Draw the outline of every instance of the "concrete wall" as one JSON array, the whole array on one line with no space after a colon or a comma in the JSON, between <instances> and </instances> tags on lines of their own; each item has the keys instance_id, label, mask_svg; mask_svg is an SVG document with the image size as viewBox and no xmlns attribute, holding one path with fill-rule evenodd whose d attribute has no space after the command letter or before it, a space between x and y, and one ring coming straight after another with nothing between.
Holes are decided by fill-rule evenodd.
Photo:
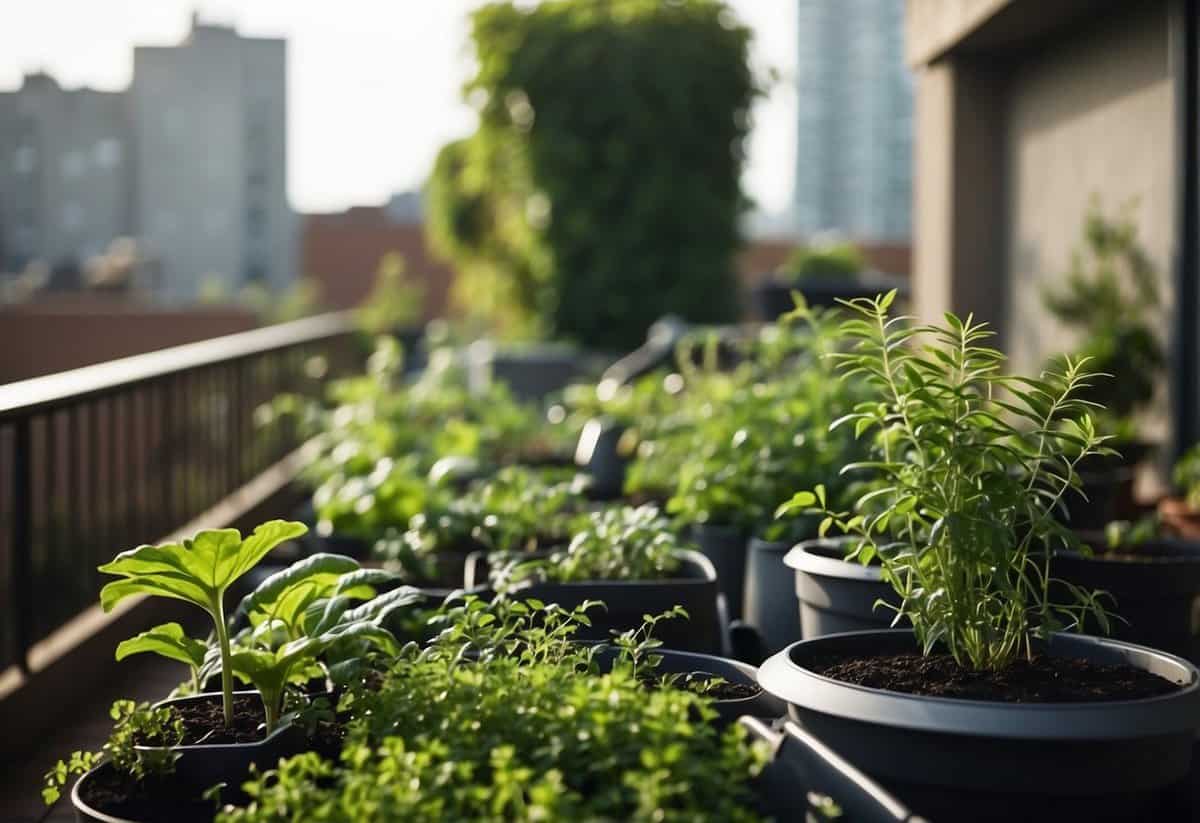
<instances>
[{"instance_id":1,"label":"concrete wall","mask_svg":"<svg viewBox=\"0 0 1200 823\"><path fill-rule=\"evenodd\" d=\"M1048 284L1061 282L1080 243L1080 231L1091 197L1096 194L1108 214L1135 198L1138 202L1136 216L1141 240L1160 273L1165 301L1171 302L1170 269L1174 228L1174 93L1168 54L1168 23L1166 3L1132 3L1022 60L1010 81L1005 139L1005 162L1008 169L1006 207L1009 225L1006 268L1010 350L1016 366L1033 371L1047 354L1068 348L1074 342L1069 333L1058 327L1042 306L1042 293Z\"/></svg>"}]
</instances>

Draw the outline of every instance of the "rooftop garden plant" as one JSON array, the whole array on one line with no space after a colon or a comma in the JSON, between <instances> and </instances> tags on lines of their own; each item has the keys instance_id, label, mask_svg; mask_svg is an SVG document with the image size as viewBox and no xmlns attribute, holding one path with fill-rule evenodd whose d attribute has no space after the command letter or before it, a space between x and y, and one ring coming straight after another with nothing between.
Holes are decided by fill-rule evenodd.
<instances>
[{"instance_id":1,"label":"rooftop garden plant","mask_svg":"<svg viewBox=\"0 0 1200 823\"><path fill-rule=\"evenodd\" d=\"M779 272L787 279L796 282L819 279L828 280L855 280L866 268L866 261L858 247L848 242L837 242L824 244L800 246L794 250L779 268Z\"/></svg>"},{"instance_id":2,"label":"rooftop garden plant","mask_svg":"<svg viewBox=\"0 0 1200 823\"><path fill-rule=\"evenodd\" d=\"M492 583L502 591L530 581L577 582L600 580L653 580L668 577L680 567L679 551L684 547L667 519L654 506L613 506L590 514L578 526L568 546L551 551L545 558L531 559L511 558L507 564L500 558L493 562Z\"/></svg>"},{"instance_id":3,"label":"rooftop garden plant","mask_svg":"<svg viewBox=\"0 0 1200 823\"><path fill-rule=\"evenodd\" d=\"M1065 496L1080 484L1076 466L1085 456L1107 452L1090 414L1095 405L1084 397L1092 382L1084 361L1065 358L1062 372L1048 372L1035 379L1002 374L1003 354L985 345L990 333L984 325L948 314L943 325L921 326L888 314L895 292L870 299L856 299L845 304L853 314L840 328L852 347L835 355L844 380L862 381L876 394L834 424L852 427L857 437L874 436L878 457L846 466L844 472L868 470L882 479L847 509L837 509L823 485L797 494L781 508L822 514L821 533L833 527L858 537L854 556L864 564L877 559L899 599L896 616L909 619L924 654L942 646L963 668L1001 670L1019 656L1032 654L1035 640L1057 630L1078 629L1089 615L1105 628L1109 618L1101 593L1068 584L1053 587L1048 564L1055 547L1079 548L1078 537L1055 517Z\"/></svg>"},{"instance_id":4,"label":"rooftop garden plant","mask_svg":"<svg viewBox=\"0 0 1200 823\"><path fill-rule=\"evenodd\" d=\"M102 608L107 611L128 597L138 595L161 596L190 603L206 612L213 622L219 657L224 720L227 727L233 723L232 701L234 670L224 598L230 586L253 568L273 549L285 541L299 537L307 531L304 524L275 520L260 525L245 540L236 529L205 530L196 534L193 538L157 546L144 545L120 554L112 561L99 567L100 572L121 578L105 585L100 594Z\"/></svg>"},{"instance_id":5,"label":"rooftop garden plant","mask_svg":"<svg viewBox=\"0 0 1200 823\"><path fill-rule=\"evenodd\" d=\"M1130 442L1137 435L1133 417L1152 403L1167 360L1157 328L1161 321L1158 272L1137 239L1137 226L1131 214L1133 202L1114 218L1105 214L1097 202L1093 202L1083 222L1081 248L1074 253L1064 286L1044 292L1044 304L1057 321L1079 332L1081 340L1072 361L1087 360L1089 369L1108 375L1111 379L1092 381L1080 388L1079 397L1094 402L1093 416L1100 431ZM1064 362L1050 364L1054 371L1064 371Z\"/></svg>"},{"instance_id":6,"label":"rooftop garden plant","mask_svg":"<svg viewBox=\"0 0 1200 823\"><path fill-rule=\"evenodd\" d=\"M708 722L716 716L710 697L680 688L647 689L629 661L619 661L608 674L599 674L594 647L570 642L577 628L587 623L586 607L572 612L551 605L511 602L489 606L472 599L444 615L444 627L431 647L403 649L376 689L354 688L342 701L353 713L339 763L309 753L286 760L245 786L251 801L241 808L227 807L218 818L224 823L388 819L426 821L453 819L515 820L754 819L750 780L764 765L768 753L749 742L736 724L721 732Z\"/></svg>"}]
</instances>

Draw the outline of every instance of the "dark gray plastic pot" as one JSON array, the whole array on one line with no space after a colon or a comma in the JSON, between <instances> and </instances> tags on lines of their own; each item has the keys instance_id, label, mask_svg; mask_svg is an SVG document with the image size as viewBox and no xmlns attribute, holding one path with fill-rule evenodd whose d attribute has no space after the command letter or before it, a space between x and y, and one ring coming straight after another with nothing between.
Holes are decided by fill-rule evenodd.
<instances>
[{"instance_id":1,"label":"dark gray plastic pot","mask_svg":"<svg viewBox=\"0 0 1200 823\"><path fill-rule=\"evenodd\" d=\"M619 498L623 492L628 461L619 452L619 443L626 427L613 421L595 417L587 422L581 432L574 456L575 465L587 470L591 482L587 493L592 499L608 501Z\"/></svg>"},{"instance_id":2,"label":"dark gray plastic pot","mask_svg":"<svg viewBox=\"0 0 1200 823\"><path fill-rule=\"evenodd\" d=\"M691 536L702 554L710 560L716 571L720 591L725 597L730 621L741 619L743 607L743 593L746 570L747 538L744 532L734 527L705 524L694 524L691 528Z\"/></svg>"},{"instance_id":3,"label":"dark gray plastic pot","mask_svg":"<svg viewBox=\"0 0 1200 823\"><path fill-rule=\"evenodd\" d=\"M747 546L747 552L743 599L743 621L757 629L767 651L772 654L801 638L797 595L793 577L783 561L793 545L789 542L774 542L752 537Z\"/></svg>"},{"instance_id":4,"label":"dark gray plastic pot","mask_svg":"<svg viewBox=\"0 0 1200 823\"><path fill-rule=\"evenodd\" d=\"M855 538L834 538L808 541L798 544L784 558L785 564L795 570L794 583L799 605L801 637L806 640L824 635L889 627L894 615L892 611L874 606L880 600L896 603L896 596L891 586L882 580L880 568L843 560L847 544Z\"/></svg>"},{"instance_id":5,"label":"dark gray plastic pot","mask_svg":"<svg viewBox=\"0 0 1200 823\"><path fill-rule=\"evenodd\" d=\"M1052 561L1052 576L1089 590L1101 589L1115 597L1116 605L1108 604L1123 620L1112 624L1112 636L1118 639L1140 644L1185 657L1193 661L1200 660L1200 543L1174 540L1161 540L1138 548L1136 555L1109 556L1098 554L1089 557L1073 552L1057 552Z\"/></svg>"},{"instance_id":6,"label":"dark gray plastic pot","mask_svg":"<svg viewBox=\"0 0 1200 823\"><path fill-rule=\"evenodd\" d=\"M1200 672L1186 660L1140 646L1082 635L1054 635L1043 653L1077 657L1099 663L1133 665L1184 685L1178 692L1143 700L1058 704L1008 703L917 696L843 683L814 673L805 667L806 661L828 655L864 657L918 650L911 630L898 629L832 635L796 643L766 661L759 671L759 682L766 690L788 702L790 718L895 793L914 810L934 820L970 820L1156 819L1171 786L1188 777L1200 704Z\"/></svg>"},{"instance_id":7,"label":"dark gray plastic pot","mask_svg":"<svg viewBox=\"0 0 1200 823\"><path fill-rule=\"evenodd\" d=\"M182 745L174 748L179 755L175 765L175 777L182 785L203 789L224 781L231 786L239 785L252 764L265 768L272 766L281 758L298 753L304 749L305 735L300 727L285 723L280 725L272 734L262 740L250 743ZM160 701L156 706L170 706L206 700L221 700L221 692L206 692L196 695ZM258 692L246 690L234 692L235 695L249 695L258 700ZM139 750L153 751L155 747L138 746Z\"/></svg>"},{"instance_id":8,"label":"dark gray plastic pot","mask_svg":"<svg viewBox=\"0 0 1200 823\"><path fill-rule=\"evenodd\" d=\"M675 577L658 580L606 580L568 583L547 582L530 585L513 592L509 596L524 599L535 599L573 609L587 600L601 600L607 607L588 613L593 626L583 628L575 637L581 640L610 640L613 630L621 632L642 626L644 614L658 614L681 604L688 613L689 619L672 619L659 623L654 634L666 648L708 654L726 655L727 621L719 610L716 573L708 558L692 550L680 550L681 566ZM468 588L485 583L485 558L481 552L468 558L465 582Z\"/></svg>"},{"instance_id":9,"label":"dark gray plastic pot","mask_svg":"<svg viewBox=\"0 0 1200 823\"><path fill-rule=\"evenodd\" d=\"M738 661L713 655L664 649L657 649L652 652L662 658L655 670L665 674L690 674L697 673L717 676L731 683L755 686L759 691L759 695L738 699L716 700L714 705L719 715L719 725L726 725L745 715L766 718L780 718L786 713L786 704L758 687L757 668ZM608 671L617 656L617 650L610 646L606 646L597 652L597 660L603 671Z\"/></svg>"},{"instance_id":10,"label":"dark gray plastic pot","mask_svg":"<svg viewBox=\"0 0 1200 823\"><path fill-rule=\"evenodd\" d=\"M779 821L819 820L827 818L812 808L812 791L834 799L846 819L857 823L918 823L901 802L822 742L792 722L769 725L759 718L743 717L739 721L751 738L767 744L773 756L756 781L760 813Z\"/></svg>"}]
</instances>

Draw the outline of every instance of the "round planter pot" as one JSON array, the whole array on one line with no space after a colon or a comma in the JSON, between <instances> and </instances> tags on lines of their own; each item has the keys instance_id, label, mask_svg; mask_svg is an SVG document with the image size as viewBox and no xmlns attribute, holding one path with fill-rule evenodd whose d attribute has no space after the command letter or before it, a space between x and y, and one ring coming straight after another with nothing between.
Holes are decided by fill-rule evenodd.
<instances>
[{"instance_id":1,"label":"round planter pot","mask_svg":"<svg viewBox=\"0 0 1200 823\"><path fill-rule=\"evenodd\" d=\"M767 541L752 537L747 546L746 568L743 595L743 621L757 629L768 652L772 654L801 638L797 595L793 578L783 560L791 548L792 543Z\"/></svg>"},{"instance_id":2,"label":"round planter pot","mask_svg":"<svg viewBox=\"0 0 1200 823\"><path fill-rule=\"evenodd\" d=\"M1138 547L1138 554L1128 555L1096 554L1089 558L1074 552L1056 552L1053 558L1051 572L1053 577L1090 590L1099 589L1109 592L1117 603L1108 605L1125 621L1113 621L1110 634L1116 639L1148 646L1195 661L1200 659L1200 543L1180 540L1160 540ZM1099 628L1088 626L1089 631Z\"/></svg>"},{"instance_id":3,"label":"round planter pot","mask_svg":"<svg viewBox=\"0 0 1200 823\"><path fill-rule=\"evenodd\" d=\"M702 554L710 560L716 571L719 589L725 597L730 621L741 619L743 608L743 593L745 582L747 550L747 537L741 530L732 527L704 524L693 524L690 530L690 536Z\"/></svg>"},{"instance_id":4,"label":"round planter pot","mask_svg":"<svg viewBox=\"0 0 1200 823\"><path fill-rule=\"evenodd\" d=\"M788 702L791 719L901 797L916 812L934 820L969 819L973 820L1156 819L1169 787L1188 777L1200 704L1200 671L1183 659L1135 645L1082 635L1055 635L1048 643L1044 653L1086 659L1097 663L1133 665L1184 685L1178 692L1141 700L1053 704L1007 703L918 696L848 684L819 675L805 667L807 662L824 655L869 656L917 651L912 631L900 629L831 635L794 644L768 660L759 670L759 682L766 690Z\"/></svg>"},{"instance_id":5,"label":"round planter pot","mask_svg":"<svg viewBox=\"0 0 1200 823\"><path fill-rule=\"evenodd\" d=\"M660 614L680 604L690 617L663 621L656 626L654 635L668 649L726 655L726 623L719 611L716 573L709 559L694 551L682 549L679 553L681 565L674 578L655 580L608 580L565 583L550 582L536 583L511 592L508 596L521 599L537 599L547 603L555 603L569 610L579 606L586 600L601 600L607 608L590 611L591 626L582 628L575 636L578 640L611 640L613 631L622 632L641 627L644 614ZM475 570L483 565L482 553L468 559L467 583L469 588L487 579L475 577Z\"/></svg>"},{"instance_id":6,"label":"round planter pot","mask_svg":"<svg viewBox=\"0 0 1200 823\"><path fill-rule=\"evenodd\" d=\"M892 586L882 580L880 568L844 560L846 549L853 537L805 541L794 547L784 558L785 564L795 570L794 584L799 606L801 637L806 640L830 634L890 627L895 614L888 609L874 607L879 600L895 603L897 599Z\"/></svg>"},{"instance_id":7,"label":"round planter pot","mask_svg":"<svg viewBox=\"0 0 1200 823\"><path fill-rule=\"evenodd\" d=\"M689 674L698 673L717 676L730 683L753 686L760 690L756 696L737 699L717 699L713 705L719 714L718 723L725 726L743 716L770 718L780 718L786 713L786 704L769 694L758 685L757 668L738 661L718 656L660 648L652 651L662 659L655 670L665 674ZM598 651L596 659L603 671L608 672L619 654L614 647L606 646Z\"/></svg>"},{"instance_id":8,"label":"round planter pot","mask_svg":"<svg viewBox=\"0 0 1200 823\"><path fill-rule=\"evenodd\" d=\"M175 765L175 778L184 786L203 789L222 782L232 786L239 786L252 764L265 768L272 766L281 758L298 753L304 749L305 737L302 728L289 724L282 724L263 740L247 743L209 744L193 744L174 747L179 756ZM197 695L165 700L155 705L163 707L203 701L221 701L221 692L205 692ZM258 701L257 691L234 691L235 696L249 696ZM151 751L158 747L137 746L139 750Z\"/></svg>"},{"instance_id":9,"label":"round planter pot","mask_svg":"<svg viewBox=\"0 0 1200 823\"><path fill-rule=\"evenodd\" d=\"M623 491L628 460L619 452L619 443L625 431L625 426L603 418L595 418L587 422L582 429L576 448L574 459L576 465L586 469L591 481L587 491L589 497L595 500L608 501L618 499Z\"/></svg>"},{"instance_id":10,"label":"round planter pot","mask_svg":"<svg viewBox=\"0 0 1200 823\"><path fill-rule=\"evenodd\" d=\"M796 282L785 281L772 278L764 281L754 287L754 296L761 319L770 323L796 307L790 292L799 291L811 307L836 307L838 299L871 298L897 288L899 297L906 298L908 294L908 285L905 281L876 274L869 274L857 279L833 279L811 278Z\"/></svg>"}]
</instances>

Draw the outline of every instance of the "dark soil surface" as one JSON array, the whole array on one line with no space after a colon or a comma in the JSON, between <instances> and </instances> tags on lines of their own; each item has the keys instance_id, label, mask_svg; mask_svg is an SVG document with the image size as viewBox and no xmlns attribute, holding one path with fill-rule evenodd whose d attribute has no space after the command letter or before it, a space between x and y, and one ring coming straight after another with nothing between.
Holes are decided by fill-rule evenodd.
<instances>
[{"instance_id":1,"label":"dark soil surface","mask_svg":"<svg viewBox=\"0 0 1200 823\"><path fill-rule=\"evenodd\" d=\"M708 672L692 672L669 681L672 687L682 690L698 690L699 684L709 684L704 691L705 694L719 701L753 698L762 692L761 688L755 684L730 682ZM665 682L660 674L648 674L642 678L643 684L650 689L662 688Z\"/></svg>"},{"instance_id":2,"label":"dark soil surface","mask_svg":"<svg viewBox=\"0 0 1200 823\"><path fill-rule=\"evenodd\" d=\"M215 803L200 797L191 797L169 778L149 781L140 785L127 776L110 769L106 769L87 781L80 791L81 800L94 810L128 819L146 821L169 821L173 823L210 823L214 815Z\"/></svg>"},{"instance_id":3,"label":"dark soil surface","mask_svg":"<svg viewBox=\"0 0 1200 823\"><path fill-rule=\"evenodd\" d=\"M1180 689L1180 685L1135 667L1123 665L1102 665L1079 659L1035 655L1031 660L1021 658L1001 672L975 671L961 668L949 654L922 655L905 653L871 657L825 656L805 661L804 668L843 682L897 692L927 696L1018 703L1055 703L1133 700L1167 694Z\"/></svg>"},{"instance_id":4,"label":"dark soil surface","mask_svg":"<svg viewBox=\"0 0 1200 823\"><path fill-rule=\"evenodd\" d=\"M184 745L201 744L249 743L263 740L265 716L260 698L255 695L235 695L233 700L234 720L232 729L225 729L221 696L206 699L179 703L172 706L182 719L184 727Z\"/></svg>"}]
</instances>

